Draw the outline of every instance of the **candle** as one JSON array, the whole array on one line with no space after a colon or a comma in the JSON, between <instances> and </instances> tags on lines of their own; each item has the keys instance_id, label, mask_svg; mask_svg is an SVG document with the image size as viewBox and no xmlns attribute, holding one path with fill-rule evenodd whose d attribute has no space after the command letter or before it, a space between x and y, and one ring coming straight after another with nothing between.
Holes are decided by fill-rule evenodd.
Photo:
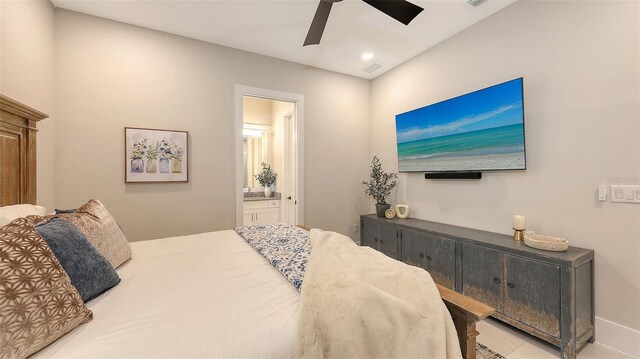
<instances>
[{"instance_id":1,"label":"candle","mask_svg":"<svg viewBox=\"0 0 640 359\"><path fill-rule=\"evenodd\" d=\"M513 228L517 230L524 230L525 228L525 216L518 215L514 215L513 220Z\"/></svg>"}]
</instances>

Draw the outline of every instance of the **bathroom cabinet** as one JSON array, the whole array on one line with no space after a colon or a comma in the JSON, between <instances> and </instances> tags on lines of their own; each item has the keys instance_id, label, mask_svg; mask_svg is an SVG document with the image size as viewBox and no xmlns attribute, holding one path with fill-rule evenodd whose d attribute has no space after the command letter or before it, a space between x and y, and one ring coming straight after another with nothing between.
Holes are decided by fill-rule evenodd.
<instances>
[{"instance_id":1,"label":"bathroom cabinet","mask_svg":"<svg viewBox=\"0 0 640 359\"><path fill-rule=\"evenodd\" d=\"M244 201L243 218L243 225L275 224L281 221L280 210L280 200L258 200L254 201Z\"/></svg>"}]
</instances>

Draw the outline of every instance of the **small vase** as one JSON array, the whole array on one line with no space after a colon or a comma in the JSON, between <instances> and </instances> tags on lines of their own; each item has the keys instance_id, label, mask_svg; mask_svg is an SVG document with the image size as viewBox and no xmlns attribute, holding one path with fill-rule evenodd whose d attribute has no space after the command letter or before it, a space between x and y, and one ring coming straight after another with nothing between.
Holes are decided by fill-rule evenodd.
<instances>
[{"instance_id":1,"label":"small vase","mask_svg":"<svg viewBox=\"0 0 640 359\"><path fill-rule=\"evenodd\" d=\"M160 158L159 161L159 169L160 173L169 173L170 171L170 159L168 158Z\"/></svg>"},{"instance_id":2,"label":"small vase","mask_svg":"<svg viewBox=\"0 0 640 359\"><path fill-rule=\"evenodd\" d=\"M140 173L144 172L144 163L143 159L139 158L132 158L131 161L131 172L134 173Z\"/></svg>"},{"instance_id":3,"label":"small vase","mask_svg":"<svg viewBox=\"0 0 640 359\"><path fill-rule=\"evenodd\" d=\"M156 173L157 171L157 163L155 159L147 159L146 166L146 172L149 173Z\"/></svg>"},{"instance_id":4,"label":"small vase","mask_svg":"<svg viewBox=\"0 0 640 359\"><path fill-rule=\"evenodd\" d=\"M390 208L390 204L376 204L376 213L378 217L385 217L385 211Z\"/></svg>"},{"instance_id":5,"label":"small vase","mask_svg":"<svg viewBox=\"0 0 640 359\"><path fill-rule=\"evenodd\" d=\"M182 163L181 159L173 158L171 158L171 172L174 173L181 173L182 171Z\"/></svg>"},{"instance_id":6,"label":"small vase","mask_svg":"<svg viewBox=\"0 0 640 359\"><path fill-rule=\"evenodd\" d=\"M272 186L268 186L264 187L265 198L266 197L271 197L273 193L271 187Z\"/></svg>"}]
</instances>

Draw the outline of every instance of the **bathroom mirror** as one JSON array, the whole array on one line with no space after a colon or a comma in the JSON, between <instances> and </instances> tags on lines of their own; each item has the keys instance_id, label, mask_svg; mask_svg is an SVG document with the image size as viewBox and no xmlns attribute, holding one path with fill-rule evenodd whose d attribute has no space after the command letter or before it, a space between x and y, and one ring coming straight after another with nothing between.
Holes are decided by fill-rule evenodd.
<instances>
[{"instance_id":1,"label":"bathroom mirror","mask_svg":"<svg viewBox=\"0 0 640 359\"><path fill-rule=\"evenodd\" d=\"M261 186L255 179L255 175L261 171L261 162L271 163L269 143L270 134L271 130L271 126L267 125L243 124L243 166L244 170L243 183L243 187L248 187L255 188Z\"/></svg>"}]
</instances>

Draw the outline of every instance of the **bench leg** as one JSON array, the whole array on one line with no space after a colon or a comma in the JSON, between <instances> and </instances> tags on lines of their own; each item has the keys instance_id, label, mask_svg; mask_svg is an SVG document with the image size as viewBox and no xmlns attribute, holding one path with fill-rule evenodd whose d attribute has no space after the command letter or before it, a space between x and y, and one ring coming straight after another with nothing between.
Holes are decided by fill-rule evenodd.
<instances>
[{"instance_id":1,"label":"bench leg","mask_svg":"<svg viewBox=\"0 0 640 359\"><path fill-rule=\"evenodd\" d=\"M470 322L465 313L456 308L448 307L449 311L452 317L457 332L463 359L476 359L476 338L479 333L476 329L476 321Z\"/></svg>"}]
</instances>

